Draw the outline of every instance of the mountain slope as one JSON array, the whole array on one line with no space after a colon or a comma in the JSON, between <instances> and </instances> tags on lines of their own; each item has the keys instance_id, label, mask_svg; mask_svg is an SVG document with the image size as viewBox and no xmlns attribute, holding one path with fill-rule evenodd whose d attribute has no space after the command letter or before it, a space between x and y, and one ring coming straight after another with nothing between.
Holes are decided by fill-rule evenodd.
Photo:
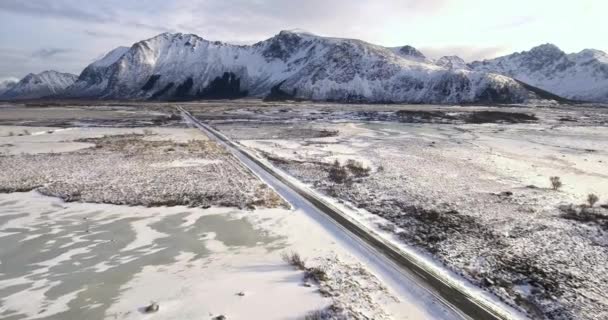
<instances>
[{"instance_id":1,"label":"mountain slope","mask_svg":"<svg viewBox=\"0 0 608 320\"><path fill-rule=\"evenodd\" d=\"M18 83L18 80L11 79L7 79L7 80L0 81L0 96L4 93L9 90L13 87Z\"/></svg>"},{"instance_id":2,"label":"mountain slope","mask_svg":"<svg viewBox=\"0 0 608 320\"><path fill-rule=\"evenodd\" d=\"M72 74L53 71L45 71L38 74L29 74L22 79L8 90L1 95L0 94L0 99L12 100L13 99L34 99L61 94L77 80L78 76Z\"/></svg>"},{"instance_id":3,"label":"mountain slope","mask_svg":"<svg viewBox=\"0 0 608 320\"><path fill-rule=\"evenodd\" d=\"M449 69L460 69L471 70L464 60L461 58L457 56L443 56L434 63L438 65Z\"/></svg>"},{"instance_id":4,"label":"mountain slope","mask_svg":"<svg viewBox=\"0 0 608 320\"><path fill-rule=\"evenodd\" d=\"M578 53L567 54L552 44L545 44L526 51L488 60L474 62L468 65L473 70L483 72L493 72L505 75L566 98L577 100L601 102L608 102L608 55L602 51L589 49L584 50Z\"/></svg>"},{"instance_id":5,"label":"mountain slope","mask_svg":"<svg viewBox=\"0 0 608 320\"><path fill-rule=\"evenodd\" d=\"M127 50L121 49L86 68L75 84L68 89L67 96L73 97L131 99L158 99L162 100L181 99L230 98L245 96L264 97L272 91L284 91L296 98L318 100L377 102L442 103L491 102L520 102L536 96L511 78L500 75L462 70L450 70L425 61L412 50L397 50L374 45L358 40L321 37L307 33L283 31L274 37L250 46L241 46L206 40L195 35L166 33L137 43Z\"/></svg>"}]
</instances>

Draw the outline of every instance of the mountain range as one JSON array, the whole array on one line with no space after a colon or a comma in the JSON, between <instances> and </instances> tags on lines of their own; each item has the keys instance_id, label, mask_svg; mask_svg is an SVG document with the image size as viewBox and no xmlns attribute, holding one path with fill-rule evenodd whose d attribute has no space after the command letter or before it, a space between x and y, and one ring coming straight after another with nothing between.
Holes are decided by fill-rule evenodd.
<instances>
[{"instance_id":1,"label":"mountain range","mask_svg":"<svg viewBox=\"0 0 608 320\"><path fill-rule=\"evenodd\" d=\"M56 72L51 70L36 74L31 73L27 75L17 83L8 83L4 92L0 93L0 99L10 100L23 99L35 99L55 96L63 94L66 90L78 80L78 76L73 74Z\"/></svg>"},{"instance_id":2,"label":"mountain range","mask_svg":"<svg viewBox=\"0 0 608 320\"><path fill-rule=\"evenodd\" d=\"M271 38L252 45L238 45L206 40L196 35L166 33L136 43L130 47L118 47L85 68L79 76L49 71L36 75L30 74L0 95L0 99L65 98L150 100L182 100L257 97L271 99L296 99L349 102L388 102L449 104L462 103L519 103L538 99L562 97L575 100L608 102L608 55L602 51L588 49L576 54L566 54L553 45L542 45L531 50L494 59L467 63L457 56L447 56L436 60L428 58L414 47L407 46L388 48L353 39L323 37L304 32L283 31Z\"/></svg>"}]
</instances>

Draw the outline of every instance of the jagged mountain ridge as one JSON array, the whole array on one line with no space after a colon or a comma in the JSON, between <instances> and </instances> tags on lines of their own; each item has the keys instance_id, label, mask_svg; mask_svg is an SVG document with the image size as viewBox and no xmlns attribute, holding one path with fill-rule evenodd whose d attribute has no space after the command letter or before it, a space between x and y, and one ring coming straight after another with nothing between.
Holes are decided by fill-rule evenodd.
<instances>
[{"instance_id":1,"label":"jagged mountain ridge","mask_svg":"<svg viewBox=\"0 0 608 320\"><path fill-rule=\"evenodd\" d=\"M488 60L473 62L467 65L473 70L483 72L493 72L505 75L566 98L575 100L599 102L608 102L608 54L600 50L586 49L577 53L566 54L556 46L551 44L545 44L526 51Z\"/></svg>"},{"instance_id":2,"label":"jagged mountain ridge","mask_svg":"<svg viewBox=\"0 0 608 320\"><path fill-rule=\"evenodd\" d=\"M405 49L398 51L357 40L322 37L300 32L281 31L278 35L250 46L229 44L207 40L191 34L163 34L137 43L127 50L119 50L104 57L104 63L96 62L85 69L76 83L67 90L66 96L82 98L125 99L162 99L227 98L245 96L263 97L273 91L289 92L294 98L318 100L381 102L440 103L495 102L521 102L536 95L512 79L501 75L463 70L450 70L433 64L418 56L417 51Z\"/></svg>"},{"instance_id":3,"label":"jagged mountain ridge","mask_svg":"<svg viewBox=\"0 0 608 320\"><path fill-rule=\"evenodd\" d=\"M45 71L38 74L29 74L27 75L17 83L0 95L0 99L12 100L25 99L35 99L53 96L64 93L67 88L74 84L78 77L77 75L52 71Z\"/></svg>"},{"instance_id":4,"label":"jagged mountain ridge","mask_svg":"<svg viewBox=\"0 0 608 320\"><path fill-rule=\"evenodd\" d=\"M465 61L461 58L457 56L443 56L434 63L438 65L449 69L460 69L471 70Z\"/></svg>"}]
</instances>

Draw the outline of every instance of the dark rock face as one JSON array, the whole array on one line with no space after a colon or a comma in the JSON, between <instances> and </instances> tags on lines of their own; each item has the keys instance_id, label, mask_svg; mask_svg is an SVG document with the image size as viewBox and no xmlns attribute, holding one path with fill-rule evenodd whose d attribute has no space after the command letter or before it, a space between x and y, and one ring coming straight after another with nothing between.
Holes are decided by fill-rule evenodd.
<instances>
[{"instance_id":1,"label":"dark rock face","mask_svg":"<svg viewBox=\"0 0 608 320\"><path fill-rule=\"evenodd\" d=\"M478 95L478 102L491 104L498 103L517 103L522 101L518 99L514 99L512 93L508 88L498 88L488 87Z\"/></svg>"},{"instance_id":2,"label":"dark rock face","mask_svg":"<svg viewBox=\"0 0 608 320\"><path fill-rule=\"evenodd\" d=\"M281 89L281 87L285 81L284 81L271 88L271 90L270 94L265 97L264 100L267 101L282 101L291 100L295 99L297 93L297 89L293 88L291 93L289 93Z\"/></svg>"},{"instance_id":3,"label":"dark rock face","mask_svg":"<svg viewBox=\"0 0 608 320\"><path fill-rule=\"evenodd\" d=\"M174 83L172 82L170 82L162 89L153 94L150 99L153 100L154 100L158 99L162 97L170 90L171 90L174 85Z\"/></svg>"},{"instance_id":4,"label":"dark rock face","mask_svg":"<svg viewBox=\"0 0 608 320\"><path fill-rule=\"evenodd\" d=\"M173 99L180 101L185 100L192 98L191 92L194 82L192 78L193 77L189 77L181 84L177 87L173 95Z\"/></svg>"},{"instance_id":5,"label":"dark rock face","mask_svg":"<svg viewBox=\"0 0 608 320\"><path fill-rule=\"evenodd\" d=\"M298 34L287 31L282 31L275 37L269 40L269 44L263 52L263 56L269 60L274 59L280 59L286 61L302 44L303 40Z\"/></svg>"},{"instance_id":6,"label":"dark rock face","mask_svg":"<svg viewBox=\"0 0 608 320\"><path fill-rule=\"evenodd\" d=\"M241 81L234 73L230 72L225 72L222 77L217 77L206 87L198 94L198 98L209 99L234 99L243 97L247 96L248 91L242 91L240 83Z\"/></svg>"},{"instance_id":7,"label":"dark rock face","mask_svg":"<svg viewBox=\"0 0 608 320\"><path fill-rule=\"evenodd\" d=\"M154 86L156 83L161 77L161 75L152 75L146 83L142 88L143 91L148 91L154 88Z\"/></svg>"},{"instance_id":8,"label":"dark rock face","mask_svg":"<svg viewBox=\"0 0 608 320\"><path fill-rule=\"evenodd\" d=\"M423 53L411 46L407 45L405 46L404 46L399 49L399 53L405 56L409 56L415 58L421 59L425 59L426 58Z\"/></svg>"},{"instance_id":9,"label":"dark rock face","mask_svg":"<svg viewBox=\"0 0 608 320\"><path fill-rule=\"evenodd\" d=\"M471 83L469 79L463 74L447 74L439 80L433 87L433 90L439 94L443 95L448 96L454 93L459 94L467 94L471 89Z\"/></svg>"}]
</instances>

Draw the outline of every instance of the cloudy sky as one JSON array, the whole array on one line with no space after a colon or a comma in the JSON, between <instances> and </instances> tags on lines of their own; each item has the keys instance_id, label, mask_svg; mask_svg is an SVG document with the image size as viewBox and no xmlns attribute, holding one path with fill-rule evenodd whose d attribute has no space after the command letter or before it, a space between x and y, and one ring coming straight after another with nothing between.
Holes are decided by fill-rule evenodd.
<instances>
[{"instance_id":1,"label":"cloudy sky","mask_svg":"<svg viewBox=\"0 0 608 320\"><path fill-rule=\"evenodd\" d=\"M30 72L38 72L49 69L67 72L78 73L88 64L114 47L129 46L135 42L167 31L172 32L195 33L207 39L238 43L251 43L268 38L282 30L299 28L320 35L355 38L386 46L413 45L431 57L457 53L466 60L488 58L524 50L543 43L554 43L567 52L577 52L585 48L593 48L608 51L608 42L606 38L608 1L602 0L326 0L63 0L0 0L0 78L21 77Z\"/></svg>"}]
</instances>

